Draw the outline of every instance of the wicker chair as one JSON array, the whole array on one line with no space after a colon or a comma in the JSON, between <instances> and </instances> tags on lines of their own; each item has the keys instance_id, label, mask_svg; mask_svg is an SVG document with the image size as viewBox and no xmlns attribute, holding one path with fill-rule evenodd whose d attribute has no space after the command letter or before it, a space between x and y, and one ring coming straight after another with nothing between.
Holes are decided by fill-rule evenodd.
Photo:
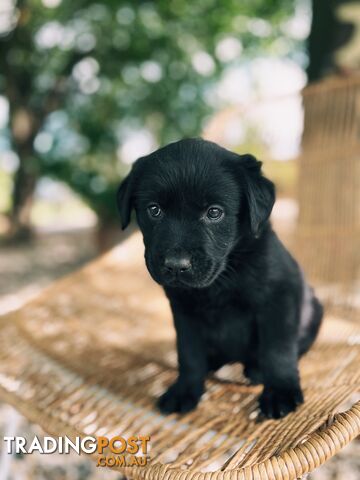
<instances>
[{"instance_id":1,"label":"wicker chair","mask_svg":"<svg viewBox=\"0 0 360 480\"><path fill-rule=\"evenodd\" d=\"M300 369L306 402L295 412L280 420L259 421L257 417L257 398L262 388L247 385L240 366L226 366L208 381L206 393L197 410L183 416L162 417L154 408L154 400L176 377L176 360L170 310L162 292L149 277L143 264L141 239L139 233L83 269L56 283L19 311L0 319L0 397L54 436L105 436L142 434L151 436L150 462L146 465L120 468L127 477L165 480L294 480L315 469L334 455L360 433L360 325L359 321L360 151L358 135L360 81L338 81L311 88L304 94L306 113L303 159L300 163L300 211L299 224L291 244L325 301L327 314L320 337L315 346L301 361ZM341 180L342 188L334 188Z\"/></svg>"}]
</instances>

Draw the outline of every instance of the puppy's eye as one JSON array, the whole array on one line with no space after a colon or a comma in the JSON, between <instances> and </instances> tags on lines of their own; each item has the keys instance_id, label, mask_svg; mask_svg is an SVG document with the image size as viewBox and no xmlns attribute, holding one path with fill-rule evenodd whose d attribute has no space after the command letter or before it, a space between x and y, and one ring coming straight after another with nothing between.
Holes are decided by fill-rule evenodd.
<instances>
[{"instance_id":1,"label":"puppy's eye","mask_svg":"<svg viewBox=\"0 0 360 480\"><path fill-rule=\"evenodd\" d=\"M211 220L218 220L222 217L224 213L222 209L219 207L210 207L207 212L207 217Z\"/></svg>"},{"instance_id":2,"label":"puppy's eye","mask_svg":"<svg viewBox=\"0 0 360 480\"><path fill-rule=\"evenodd\" d=\"M156 218L160 216L162 212L160 207L156 204L153 204L147 207L149 213L151 217Z\"/></svg>"}]
</instances>

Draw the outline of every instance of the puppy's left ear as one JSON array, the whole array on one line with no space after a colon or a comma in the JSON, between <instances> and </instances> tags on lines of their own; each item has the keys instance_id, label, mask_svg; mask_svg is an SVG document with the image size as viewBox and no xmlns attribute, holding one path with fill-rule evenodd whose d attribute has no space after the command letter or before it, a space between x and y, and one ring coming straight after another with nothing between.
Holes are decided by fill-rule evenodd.
<instances>
[{"instance_id":1,"label":"puppy's left ear","mask_svg":"<svg viewBox=\"0 0 360 480\"><path fill-rule=\"evenodd\" d=\"M132 189L131 172L122 182L119 187L117 193L117 197L116 197L118 209L120 214L121 225L123 230L127 227L130 221L131 212L132 208Z\"/></svg>"},{"instance_id":2,"label":"puppy's left ear","mask_svg":"<svg viewBox=\"0 0 360 480\"><path fill-rule=\"evenodd\" d=\"M117 202L118 209L120 214L121 225L123 230L127 227L130 222L131 214L134 204L133 200L136 183L139 173L139 169L142 159L143 158L139 158L134 164L129 174L125 178L120 185L118 189L116 198Z\"/></svg>"},{"instance_id":3,"label":"puppy's left ear","mask_svg":"<svg viewBox=\"0 0 360 480\"><path fill-rule=\"evenodd\" d=\"M248 212L250 225L252 234L256 237L258 237L269 218L275 201L275 187L273 183L262 175L261 169L262 163L253 156L248 154L240 156L240 164L243 168L244 174L243 190L248 206Z\"/></svg>"}]
</instances>

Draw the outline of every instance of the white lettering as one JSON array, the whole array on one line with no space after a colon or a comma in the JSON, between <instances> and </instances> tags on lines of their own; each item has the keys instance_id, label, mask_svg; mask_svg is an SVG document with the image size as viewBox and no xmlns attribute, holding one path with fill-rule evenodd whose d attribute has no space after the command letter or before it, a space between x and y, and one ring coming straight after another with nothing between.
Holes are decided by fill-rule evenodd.
<instances>
[{"instance_id":1,"label":"white lettering","mask_svg":"<svg viewBox=\"0 0 360 480\"><path fill-rule=\"evenodd\" d=\"M55 452L57 448L57 444L56 440L52 437L46 437L48 436L44 437L43 447L44 453L48 453L47 454ZM51 442L52 446L49 445Z\"/></svg>"},{"instance_id":2,"label":"white lettering","mask_svg":"<svg viewBox=\"0 0 360 480\"><path fill-rule=\"evenodd\" d=\"M86 437L84 437L81 442L82 451L83 451L86 453L93 453L96 451L97 447L96 439L94 437L88 436ZM87 448L86 443L90 443L90 444Z\"/></svg>"},{"instance_id":3,"label":"white lettering","mask_svg":"<svg viewBox=\"0 0 360 480\"><path fill-rule=\"evenodd\" d=\"M31 444L29 449L28 450L29 455L35 451L39 451L40 453L44 453L43 450L42 446L40 442L40 441L37 436L35 436Z\"/></svg>"},{"instance_id":4,"label":"white lettering","mask_svg":"<svg viewBox=\"0 0 360 480\"><path fill-rule=\"evenodd\" d=\"M14 442L15 438L15 437L4 436L4 440L7 444L7 453L10 454L12 453L12 442Z\"/></svg>"},{"instance_id":5,"label":"white lettering","mask_svg":"<svg viewBox=\"0 0 360 480\"><path fill-rule=\"evenodd\" d=\"M26 443L26 439L23 437L15 437L15 453L22 453L26 454L27 453L24 447L25 447Z\"/></svg>"},{"instance_id":6,"label":"white lettering","mask_svg":"<svg viewBox=\"0 0 360 480\"><path fill-rule=\"evenodd\" d=\"M75 443L70 440L66 435L64 438L64 453L69 453L70 449L69 447L70 447L78 454L80 454L80 437L76 437Z\"/></svg>"}]
</instances>

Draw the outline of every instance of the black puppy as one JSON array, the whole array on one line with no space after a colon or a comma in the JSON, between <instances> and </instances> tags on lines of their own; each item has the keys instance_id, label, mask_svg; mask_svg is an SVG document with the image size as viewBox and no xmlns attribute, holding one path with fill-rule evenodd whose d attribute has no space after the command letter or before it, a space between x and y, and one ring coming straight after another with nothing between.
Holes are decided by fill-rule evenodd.
<instances>
[{"instance_id":1,"label":"black puppy","mask_svg":"<svg viewBox=\"0 0 360 480\"><path fill-rule=\"evenodd\" d=\"M213 143L199 139L186 139L169 145L137 161L117 192L123 230L128 225L132 208L136 210L137 220L144 237L146 265L154 280L163 286L172 308L177 336L179 371L178 380L159 398L158 405L162 412L186 412L195 408L204 390L204 381L207 374L230 362L243 362L245 373L252 382L265 384L260 399L260 408L266 417L279 418L294 410L303 400L298 371L298 359L313 343L321 323L322 307L305 281L299 266L279 240L270 225L269 218L275 199L274 184L261 175L261 163L250 155L237 155Z\"/></svg>"}]
</instances>

